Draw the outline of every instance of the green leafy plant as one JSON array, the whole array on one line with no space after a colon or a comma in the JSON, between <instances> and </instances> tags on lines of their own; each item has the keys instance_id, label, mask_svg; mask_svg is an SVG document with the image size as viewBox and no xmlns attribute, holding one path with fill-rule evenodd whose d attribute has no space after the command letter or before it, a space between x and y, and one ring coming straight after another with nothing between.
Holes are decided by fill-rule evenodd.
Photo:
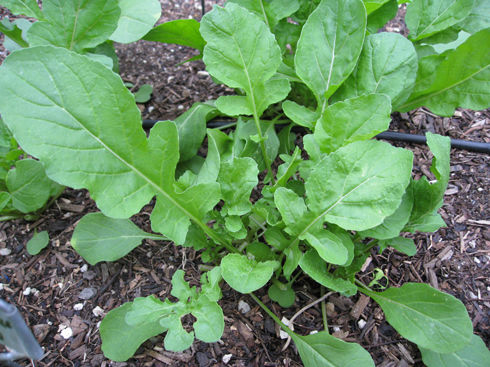
<instances>
[{"instance_id":1,"label":"green leafy plant","mask_svg":"<svg viewBox=\"0 0 490 367\"><path fill-rule=\"evenodd\" d=\"M286 307L294 303L294 282L302 273L330 291L349 297L359 292L371 297L383 310L389 323L404 337L418 345L428 366L474 354L479 362L489 357L473 333L466 309L460 301L425 284L408 283L379 292L355 278L372 249L392 247L411 256L416 252L414 243L402 233L435 230L446 224L438 213L449 178L450 139L427 132L427 143L433 155L431 170L436 182L412 177L412 152L370 138L389 127L390 113L424 105L443 115L451 115L456 107L487 108L490 73L488 54L490 29L482 25L462 41L450 45L452 30L468 29L466 20L481 4L455 0L450 7L442 7L442 1L413 0L408 7L409 40L398 34L373 32L389 18L396 1L353 0L291 1L287 7L279 0L258 3L235 0L206 14L199 26L203 59L210 74L218 81L236 89L238 94L195 105L175 121L159 121L146 137L134 97L117 75L96 61L65 48L42 45L13 52L0 67L0 113L24 150L44 163L48 177L66 186L88 189L102 213L86 215L74 232L71 244L90 263L115 260L127 254L145 238L164 239L199 250L212 270L202 275L200 290L188 286L180 269L173 275L171 293L178 301L160 300L150 294L108 312L100 327L105 356L116 361L126 361L146 339L166 331L165 348L176 351L187 349L195 338L208 342L219 340L225 323L218 303L222 279L238 292L248 294L291 336L306 366L375 366L368 352L357 344L344 342L323 331L306 337L293 332L253 293L270 283L269 297ZM156 202L150 218L152 230L160 235L143 232L128 219L156 196ZM216 115L236 116L235 129L228 133L206 127L206 121ZM306 128L301 147L295 145L291 127L295 124ZM183 315L194 315L193 332L181 325ZM207 136L207 156L195 154ZM277 134L275 124L285 121L290 123ZM181 39L196 39L195 28ZM432 45L446 45L442 54ZM415 29L411 24L426 25Z\"/></svg>"}]
</instances>

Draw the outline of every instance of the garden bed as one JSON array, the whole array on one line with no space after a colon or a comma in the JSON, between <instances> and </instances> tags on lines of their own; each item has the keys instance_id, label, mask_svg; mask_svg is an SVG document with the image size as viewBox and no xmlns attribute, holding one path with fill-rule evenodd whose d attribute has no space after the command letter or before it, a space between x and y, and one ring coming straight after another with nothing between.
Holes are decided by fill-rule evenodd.
<instances>
[{"instance_id":1,"label":"garden bed","mask_svg":"<svg viewBox=\"0 0 490 367\"><path fill-rule=\"evenodd\" d=\"M164 351L161 335L146 342L129 362L117 363L109 361L102 356L98 326L104 313L136 297L154 294L161 298L169 296L171 278L176 269L183 269L191 285L199 284L200 253L188 248L175 247L172 243L148 240L120 261L89 266L74 252L69 243L74 227L82 215L98 210L86 191L67 189L35 223L18 220L0 223L0 248L12 250L9 255L0 257L1 297L17 305L47 353L38 366L220 366L226 363L230 366L300 366L301 362L292 344L283 352L285 341L279 338L279 329L250 297L237 293L225 285L220 303L225 313L225 332L219 343L208 344L196 341L190 349L180 354ZM455 296L464 303L472 319L475 333L489 341L490 286L488 279L490 231L488 214L489 180L488 155L451 150L451 177L441 213L448 227L432 234L414 235L418 255L409 258L393 250L386 250L380 255L373 251L359 278L370 282L375 268L381 268L394 286L408 281L429 283L434 287ZM193 51L177 46L140 41L135 44L118 47L122 78L138 86L148 82L154 86L153 98L147 103L139 106L144 119L173 119L196 102L232 93L231 89L213 84L201 61L178 66L177 63L194 55ZM377 366L422 365L420 355L416 347L402 338L384 320L382 311L372 300L366 304L364 296L348 298L332 295L327 299L330 333L344 340L358 342L370 352ZM454 138L490 142L490 111L458 110L453 118L440 118L423 109L406 114L394 114L391 128L397 131L421 134L429 131ZM278 315L289 318L304 306L320 298L320 290L305 277L298 282L296 302L291 308L283 309L270 302L264 293L257 294ZM162 1L163 11L162 21L192 16L199 18L200 8L195 1ZM314 307L299 315L294 329L303 335L323 328L320 308ZM48 230L52 242L39 256L28 256L24 245L35 231ZM431 155L426 147L398 144L414 151L414 169L416 174L430 176ZM153 206L148 205L132 220L146 231L150 231L149 216Z\"/></svg>"}]
</instances>

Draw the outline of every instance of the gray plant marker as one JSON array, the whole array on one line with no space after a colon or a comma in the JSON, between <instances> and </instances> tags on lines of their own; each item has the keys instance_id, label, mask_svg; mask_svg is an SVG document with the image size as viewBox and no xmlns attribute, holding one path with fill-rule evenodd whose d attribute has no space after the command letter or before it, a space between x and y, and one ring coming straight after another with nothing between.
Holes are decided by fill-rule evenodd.
<instances>
[{"instance_id":1,"label":"gray plant marker","mask_svg":"<svg viewBox=\"0 0 490 367\"><path fill-rule=\"evenodd\" d=\"M10 351L6 353L0 353L0 361L9 361L22 358L29 358L33 360L37 360L41 359L44 353L37 341L23 319L16 307L0 299L0 343L6 346Z\"/></svg>"}]
</instances>

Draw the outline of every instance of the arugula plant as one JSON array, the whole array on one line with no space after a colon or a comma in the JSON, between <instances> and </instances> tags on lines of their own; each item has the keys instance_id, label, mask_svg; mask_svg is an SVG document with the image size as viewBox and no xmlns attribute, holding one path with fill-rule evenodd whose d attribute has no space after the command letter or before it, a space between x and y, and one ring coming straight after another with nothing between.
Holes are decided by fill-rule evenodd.
<instances>
[{"instance_id":1,"label":"arugula plant","mask_svg":"<svg viewBox=\"0 0 490 367\"><path fill-rule=\"evenodd\" d=\"M176 351L188 348L195 338L208 342L218 341L225 325L219 303L221 281L253 298L292 338L306 366L375 366L368 352L357 344L344 342L323 331L305 337L291 331L253 292L267 286L270 298L287 308L295 302L294 281L303 273L326 289L350 297L361 291L380 305L389 323L404 337L418 345L428 366L436 366L438 360L455 361L471 354L482 364L488 356L477 336L472 336L472 323L462 302L425 284L408 283L379 292L355 278L372 249L393 248L408 255L416 254L415 244L403 233L436 230L445 224L438 213L449 178L449 138L427 133L427 141L434 158L431 169L436 181L411 177L413 153L370 138L389 127L390 113L424 105L441 114L450 116L456 107L487 108L490 79L486 19L468 26L467 18L485 4L475 1L465 17L466 1L453 0L451 4L413 0L408 7L409 40L398 34L374 32L389 19L396 1L354 0L291 1L286 7L278 0L259 2L233 0L207 14L199 24L203 59L210 74L218 81L236 89L238 94L195 105L175 121L159 121L146 136L134 98L118 75L94 60L66 48L42 45L13 52L0 67L0 113L22 148L44 164L47 176L63 185L88 189L102 212L83 217L74 232L71 244L88 263L117 260L139 245L144 238L164 239L202 251L201 258L213 269L203 275L199 288L188 286L180 269L173 275L171 295L179 301L162 301L153 296L138 298L109 312L101 323L102 348L108 359L126 361L147 338L166 332L165 348ZM142 231L128 219L156 196L156 202L150 218L153 234ZM218 114L237 117L235 129L229 133L206 128L206 121ZM307 128L298 147L291 128L295 124ZM286 115L290 123L277 134L275 126ZM191 313L196 319L193 325L182 325L182 317ZM207 154L203 158L196 153L207 137ZM184 30L181 40L197 39L194 27L187 38ZM458 42L453 43L452 28L458 31ZM156 26L152 38L165 33ZM461 32L471 33L462 41Z\"/></svg>"}]
</instances>

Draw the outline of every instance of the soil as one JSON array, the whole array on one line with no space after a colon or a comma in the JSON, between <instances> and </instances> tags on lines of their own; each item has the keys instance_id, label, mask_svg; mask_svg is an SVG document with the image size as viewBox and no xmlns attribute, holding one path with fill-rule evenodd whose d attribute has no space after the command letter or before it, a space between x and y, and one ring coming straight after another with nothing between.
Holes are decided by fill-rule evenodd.
<instances>
[{"instance_id":1,"label":"soil","mask_svg":"<svg viewBox=\"0 0 490 367\"><path fill-rule=\"evenodd\" d=\"M282 351L286 340L280 339L277 325L247 296L233 291L225 283L221 303L225 316L225 332L220 342L209 344L196 341L189 350L182 353L167 352L163 348L162 335L147 341L128 362L120 363L111 362L103 357L98 327L104 313L136 297L154 294L163 299L169 295L171 275L178 269L185 269L187 280L196 285L199 279L200 253L188 248L177 247L170 243L148 240L120 261L87 266L70 246L71 233L82 215L98 210L86 191L68 189L33 223L21 219L0 223L0 248L12 250L8 256L0 256L0 297L17 306L45 351L43 361L36 362L36 366L119 366L302 366L301 361L293 345ZM465 305L473 322L474 331L489 343L490 285L488 278L490 259L489 176L489 155L453 149L451 153L451 177L441 213L448 226L434 233L413 235L418 251L412 258L388 249L379 255L374 249L359 278L369 283L376 268L382 269L393 287L408 281L427 283L460 299ZM202 101L233 92L226 87L214 84L200 61L177 66L196 52L179 46L140 41L130 45L117 45L122 78L138 86L147 83L154 86L153 98L140 107L144 119L173 119L197 101ZM348 299L335 294L328 298L329 331L344 340L359 343L370 352L377 366L423 366L417 347L399 336L387 323L380 308L362 296ZM392 130L420 134L430 131L454 138L490 142L490 111L457 110L453 118L441 118L422 108L408 114L393 114ZM297 299L292 307L285 309L270 301L265 293L257 292L261 299L280 317L289 318L303 307L321 297L319 287L305 278L300 278L296 285ZM160 22L189 17L200 19L200 2L191 0L162 1L163 13ZM320 308L316 306L302 313L294 325L296 331L304 335L323 328ZM396 143L413 151L415 155L414 173L430 175L430 153L426 147ZM37 256L30 256L24 247L35 231L48 230L51 244ZM153 208L149 205L132 219L142 228L149 231L149 214ZM246 302L252 308L244 314L239 311L239 302ZM60 331L70 327L73 335L65 340ZM23 366L30 366L30 361L18 361ZM5 51L0 48L0 58L5 58ZM0 8L0 15L8 14L5 9Z\"/></svg>"}]
</instances>

